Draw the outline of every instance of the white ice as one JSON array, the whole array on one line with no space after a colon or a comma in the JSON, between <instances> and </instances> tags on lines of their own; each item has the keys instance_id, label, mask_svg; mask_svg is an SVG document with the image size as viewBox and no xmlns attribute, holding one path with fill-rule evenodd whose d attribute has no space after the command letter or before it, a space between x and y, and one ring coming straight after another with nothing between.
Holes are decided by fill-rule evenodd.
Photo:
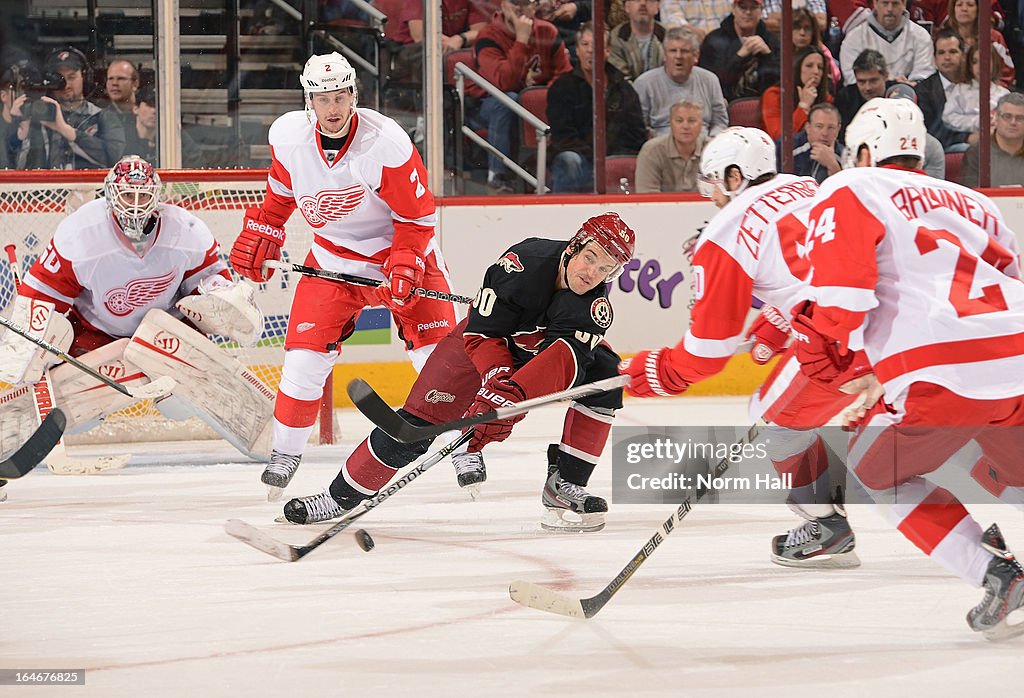
<instances>
[{"instance_id":1,"label":"white ice","mask_svg":"<svg viewBox=\"0 0 1024 698\"><path fill-rule=\"evenodd\" d=\"M995 646L969 630L963 618L982 593L945 573L864 504L851 507L862 568L840 572L783 569L768 562L768 540L799 521L782 505L698 505L598 616L583 622L518 606L508 598L508 583L521 578L585 598L603 589L671 512L670 505L612 505L606 530L596 534L552 535L538 529L546 444L561 432L561 410L551 407L530 415L507 443L490 449L484 498L474 503L458 489L450 463L441 463L361 521L376 540L376 550L364 554L346 532L297 563L280 562L225 535L226 519L241 518L292 544L306 543L326 528L275 524L281 505L266 503L258 465L234 462L231 448L216 442L132 447L133 463L120 472L64 478L40 469L6 487L10 500L0 505L0 582L0 668L86 670L86 686L32 689L0 687L0 695L183 696L628 696L973 696L1018 692L1024 673L1024 638ZM744 423L742 400L686 398L672 401L633 401L620 413L624 424ZM342 445L310 448L287 494L304 496L327 487L347 452L368 430L359 414L341 411ZM1024 519L1019 511L995 504L973 507L982 526L997 519L1012 546L1024 551ZM591 483L592 492L610 494L610 459L606 456ZM78 453L112 453L109 447L88 447Z\"/></svg>"}]
</instances>

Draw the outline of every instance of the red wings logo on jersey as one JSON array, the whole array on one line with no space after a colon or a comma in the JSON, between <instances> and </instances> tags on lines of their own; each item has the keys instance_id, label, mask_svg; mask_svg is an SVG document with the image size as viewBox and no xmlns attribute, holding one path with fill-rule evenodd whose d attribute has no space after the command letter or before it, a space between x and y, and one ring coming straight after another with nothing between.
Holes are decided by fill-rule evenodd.
<instances>
[{"instance_id":1,"label":"red wings logo on jersey","mask_svg":"<svg viewBox=\"0 0 1024 698\"><path fill-rule=\"evenodd\" d=\"M508 273L521 272L525 269L518 256L515 252L508 252L495 263Z\"/></svg>"},{"instance_id":2,"label":"red wings logo on jersey","mask_svg":"<svg viewBox=\"0 0 1024 698\"><path fill-rule=\"evenodd\" d=\"M111 289L104 297L103 301L104 305L111 314L120 317L126 316L137 309L145 307L161 296L177 280L177 272L172 270L161 276L136 279L128 282L122 287Z\"/></svg>"},{"instance_id":3,"label":"red wings logo on jersey","mask_svg":"<svg viewBox=\"0 0 1024 698\"><path fill-rule=\"evenodd\" d=\"M365 189L358 183L342 189L321 191L315 196L304 196L299 199L298 206L302 214L313 228L321 228L331 221L337 221L355 211L365 199Z\"/></svg>"}]
</instances>

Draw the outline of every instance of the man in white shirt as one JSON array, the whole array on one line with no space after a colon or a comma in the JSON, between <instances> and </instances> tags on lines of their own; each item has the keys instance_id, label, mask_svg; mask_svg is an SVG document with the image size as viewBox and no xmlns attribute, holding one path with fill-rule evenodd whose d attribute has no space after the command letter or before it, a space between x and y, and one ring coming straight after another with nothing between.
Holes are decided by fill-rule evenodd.
<instances>
[{"instance_id":1,"label":"man in white shirt","mask_svg":"<svg viewBox=\"0 0 1024 698\"><path fill-rule=\"evenodd\" d=\"M840 54L840 64L846 84L854 84L853 62L864 49L878 50L885 58L892 78L898 81L919 82L936 71L929 32L910 20L906 8L906 0L875 0L873 12L864 23L851 30L844 39Z\"/></svg>"}]
</instances>

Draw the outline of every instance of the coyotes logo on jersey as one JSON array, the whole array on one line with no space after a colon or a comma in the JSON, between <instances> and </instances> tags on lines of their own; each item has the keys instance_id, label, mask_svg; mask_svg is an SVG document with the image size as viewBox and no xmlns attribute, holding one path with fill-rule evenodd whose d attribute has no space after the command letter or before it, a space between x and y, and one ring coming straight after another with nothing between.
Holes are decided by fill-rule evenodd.
<instances>
[{"instance_id":1,"label":"coyotes logo on jersey","mask_svg":"<svg viewBox=\"0 0 1024 698\"><path fill-rule=\"evenodd\" d=\"M329 221L337 221L355 211L364 201L366 192L362 185L356 184L338 190L327 190L318 192L315 197L307 195L301 197L298 201L298 207L304 217L311 226L318 229L324 227Z\"/></svg>"},{"instance_id":2,"label":"coyotes logo on jersey","mask_svg":"<svg viewBox=\"0 0 1024 698\"><path fill-rule=\"evenodd\" d=\"M508 273L522 272L525 268L518 256L516 252L508 252L495 263Z\"/></svg>"},{"instance_id":3,"label":"coyotes logo on jersey","mask_svg":"<svg viewBox=\"0 0 1024 698\"><path fill-rule=\"evenodd\" d=\"M147 277L130 281L122 287L115 288L108 291L103 300L104 305L111 314L120 317L126 316L137 309L145 307L161 296L174 283L178 275L174 269L161 276L155 277Z\"/></svg>"}]
</instances>

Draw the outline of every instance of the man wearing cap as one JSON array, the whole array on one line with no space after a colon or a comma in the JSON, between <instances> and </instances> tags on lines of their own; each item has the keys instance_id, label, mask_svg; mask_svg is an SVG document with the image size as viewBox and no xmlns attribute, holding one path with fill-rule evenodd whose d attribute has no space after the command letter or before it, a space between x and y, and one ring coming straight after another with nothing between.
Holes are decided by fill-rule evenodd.
<instances>
[{"instance_id":1,"label":"man wearing cap","mask_svg":"<svg viewBox=\"0 0 1024 698\"><path fill-rule=\"evenodd\" d=\"M16 165L17 169L108 169L122 157L125 146L125 131L118 118L85 99L87 65L83 53L71 48L54 51L47 60L45 74L58 75L63 79L64 87L52 91L53 96L43 96L39 100L54 107L54 119L24 120L17 131Z\"/></svg>"},{"instance_id":2,"label":"man wearing cap","mask_svg":"<svg viewBox=\"0 0 1024 698\"><path fill-rule=\"evenodd\" d=\"M759 96L769 87L777 83L779 79L779 55L780 47L777 35L770 33L762 20L763 0L735 0L732 13L722 21L721 27L709 33L701 45L699 66L717 75L720 81L723 93L727 101L742 97Z\"/></svg>"}]
</instances>

